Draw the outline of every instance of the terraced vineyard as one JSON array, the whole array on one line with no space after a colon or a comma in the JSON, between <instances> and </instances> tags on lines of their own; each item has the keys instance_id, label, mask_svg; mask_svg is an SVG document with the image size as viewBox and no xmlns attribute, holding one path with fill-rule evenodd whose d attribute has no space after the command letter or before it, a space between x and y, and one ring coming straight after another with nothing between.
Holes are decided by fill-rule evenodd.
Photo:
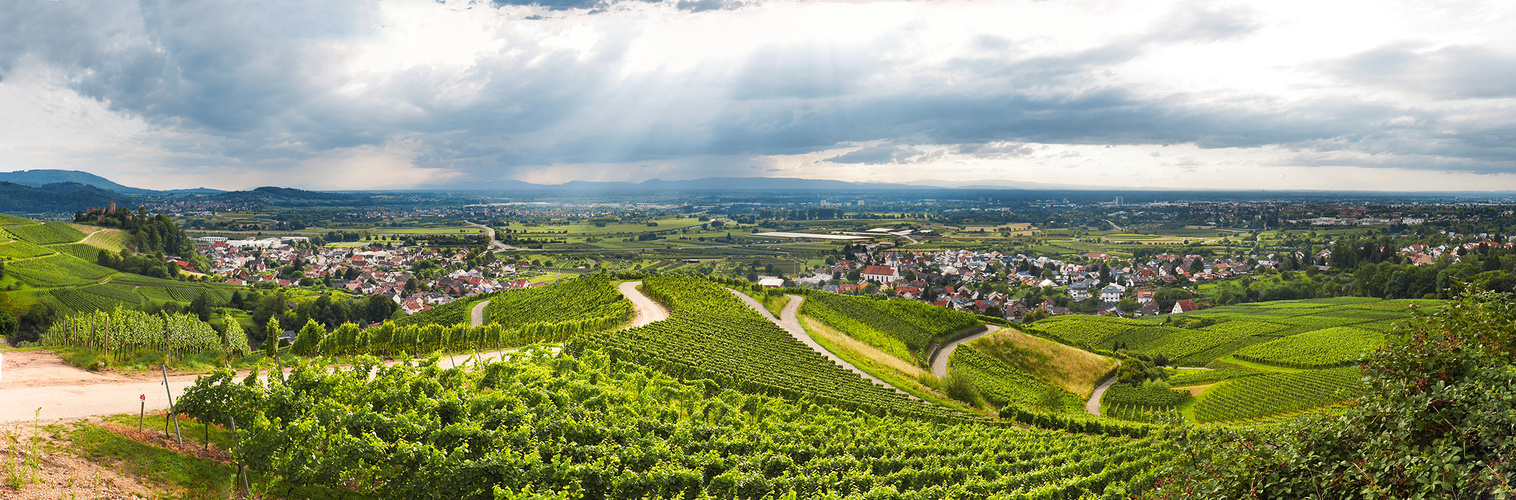
<instances>
[{"instance_id":1,"label":"terraced vineyard","mask_svg":"<svg viewBox=\"0 0 1516 500\"><path fill-rule=\"evenodd\" d=\"M368 361L351 370L304 365L296 368L286 383L248 387L225 371L198 381L179 402L186 413L211 422L233 416L249 425L239 437L245 462L256 472L275 474L292 483L317 485L394 498L521 498L530 497L631 499L654 498L1035 498L1124 497L1152 487L1158 470L1176 458L1177 449L1160 441L1094 436L974 423L947 424L840 410L832 406L737 392L700 379L688 382L587 349L578 357L535 356L464 371L434 365L375 367Z\"/></svg>"},{"instance_id":2,"label":"terraced vineyard","mask_svg":"<svg viewBox=\"0 0 1516 500\"><path fill-rule=\"evenodd\" d=\"M10 242L0 242L0 258L21 259L43 256L52 254L54 251L47 248L23 241L12 241Z\"/></svg>"},{"instance_id":3,"label":"terraced vineyard","mask_svg":"<svg viewBox=\"0 0 1516 500\"><path fill-rule=\"evenodd\" d=\"M950 369L968 378L985 398L998 407L1008 407L1034 408L1046 412L1082 411L1083 400L1076 395L1055 385L1038 379L966 344L956 349L951 360Z\"/></svg>"},{"instance_id":4,"label":"terraced vineyard","mask_svg":"<svg viewBox=\"0 0 1516 500\"><path fill-rule=\"evenodd\" d=\"M632 306L616 289L608 275L589 275L540 287L509 291L493 296L485 312L489 322L508 328L515 328L534 323L559 323L578 320L595 321L613 317L624 321L632 317Z\"/></svg>"},{"instance_id":5,"label":"terraced vineyard","mask_svg":"<svg viewBox=\"0 0 1516 500\"><path fill-rule=\"evenodd\" d=\"M746 392L809 400L880 413L905 414L957 420L975 417L916 400L869 382L834 364L743 304L719 284L689 276L670 275L645 278L643 292L668 307L672 318L637 328L586 334L573 340L567 347L572 352L600 349L616 358L644 364L684 379L711 378L718 385Z\"/></svg>"},{"instance_id":6,"label":"terraced vineyard","mask_svg":"<svg viewBox=\"0 0 1516 500\"><path fill-rule=\"evenodd\" d=\"M1312 370L1290 373L1278 373L1242 378L1228 381L1210 389L1197 400L1194 409L1196 420L1203 422L1229 421L1255 419L1327 406L1361 394L1365 389L1360 380L1360 373L1356 367L1323 370Z\"/></svg>"},{"instance_id":7,"label":"terraced vineyard","mask_svg":"<svg viewBox=\"0 0 1516 500\"><path fill-rule=\"evenodd\" d=\"M853 337L907 361L920 363L924 358L927 347L952 336L980 326L980 322L970 314L902 299L879 300L826 293L809 294L801 312Z\"/></svg>"},{"instance_id":8,"label":"terraced vineyard","mask_svg":"<svg viewBox=\"0 0 1516 500\"><path fill-rule=\"evenodd\" d=\"M84 238L85 234L66 223L53 221L37 224L13 226L4 229L20 240L39 245L43 245L78 242Z\"/></svg>"},{"instance_id":9,"label":"terraced vineyard","mask_svg":"<svg viewBox=\"0 0 1516 500\"><path fill-rule=\"evenodd\" d=\"M89 284L116 273L116 271L66 255L51 255L49 256L12 262L7 265L7 274L13 274L27 284L42 287L50 287Z\"/></svg>"},{"instance_id":10,"label":"terraced vineyard","mask_svg":"<svg viewBox=\"0 0 1516 500\"><path fill-rule=\"evenodd\" d=\"M1239 359L1260 363L1299 368L1323 368L1344 366L1355 364L1360 357L1384 344L1385 339L1383 333L1352 327L1334 327L1304 333L1244 348L1232 355Z\"/></svg>"},{"instance_id":11,"label":"terraced vineyard","mask_svg":"<svg viewBox=\"0 0 1516 500\"><path fill-rule=\"evenodd\" d=\"M1217 361L1207 364L1212 370L1182 370L1168 378L1168 382L1173 386L1185 386L1198 385L1232 379L1266 374L1270 372L1255 370L1233 364Z\"/></svg>"}]
</instances>

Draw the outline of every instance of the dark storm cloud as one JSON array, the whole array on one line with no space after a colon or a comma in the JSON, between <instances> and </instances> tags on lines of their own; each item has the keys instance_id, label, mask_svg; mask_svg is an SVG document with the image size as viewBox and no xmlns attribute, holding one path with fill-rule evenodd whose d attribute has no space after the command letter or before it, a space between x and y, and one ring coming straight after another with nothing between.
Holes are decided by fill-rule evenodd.
<instances>
[{"instance_id":1,"label":"dark storm cloud","mask_svg":"<svg viewBox=\"0 0 1516 500\"><path fill-rule=\"evenodd\" d=\"M1204 148L1278 146L1305 151L1408 155L1396 160L1355 160L1367 165L1511 172L1516 161L1516 132L1509 123L1449 120L1444 113L1407 103L1339 98L1278 104L1262 97L1207 98L1202 106L1190 95L1141 91L1109 75L1158 46L1245 38L1260 29L1248 12L1185 5L1145 32L1064 53L1032 52L1026 42L981 35L972 41L977 50L899 75L899 67L917 62L890 59L890 40L842 47L773 42L741 57L730 76L704 80L685 74L626 77L619 73L637 28L617 27L583 52L566 51L504 29L508 50L484 53L458 74L424 64L362 78L362 92L343 92L344 45L385 29L370 3L356 0L260 2L146 0L138 4L16 0L0 3L0 76L33 59L68 71L73 90L154 124L199 134L193 142L169 146L223 157L237 164L300 159L337 149L413 140L418 165L480 172L556 163L608 163L809 153L860 143L881 143L828 159L833 163L884 164L920 161L930 156L914 145L946 145L955 153L1002 160L1030 155L1027 144L1196 144ZM1448 98L1494 98L1516 96L1516 57L1476 46L1432 50L1395 46L1359 54L1325 70L1356 85L1391 87ZM731 0L683 0L675 7L691 11L735 8ZM600 0L529 2L555 10L601 7ZM715 163L695 162L690 168L718 168Z\"/></svg>"},{"instance_id":2,"label":"dark storm cloud","mask_svg":"<svg viewBox=\"0 0 1516 500\"><path fill-rule=\"evenodd\" d=\"M1367 86L1386 87L1426 94L1445 99L1502 98L1516 97L1516 50L1496 51L1481 47L1453 46L1428 50L1412 45L1401 44L1371 50L1325 66L1326 71L1349 81Z\"/></svg>"}]
</instances>

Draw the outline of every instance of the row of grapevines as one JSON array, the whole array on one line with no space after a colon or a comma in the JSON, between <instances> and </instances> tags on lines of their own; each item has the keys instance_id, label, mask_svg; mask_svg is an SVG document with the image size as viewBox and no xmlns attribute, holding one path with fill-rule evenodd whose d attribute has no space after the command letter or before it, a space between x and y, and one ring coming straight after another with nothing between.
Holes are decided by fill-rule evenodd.
<instances>
[{"instance_id":1,"label":"row of grapevines","mask_svg":"<svg viewBox=\"0 0 1516 500\"><path fill-rule=\"evenodd\" d=\"M180 412L212 423L237 418L237 462L292 484L313 485L382 498L580 498L584 499L709 498L1070 498L1137 495L1154 484L1155 474L1174 460L1176 449L1160 441L1063 433L978 423L944 423L842 410L833 406L736 392L709 380L683 381L591 350L576 357L534 354L464 370L442 368L436 364L383 366L374 359L360 359L351 370L299 362L285 382L266 385L255 376L237 382L230 371L219 371L191 386L177 404Z\"/></svg>"},{"instance_id":2,"label":"row of grapevines","mask_svg":"<svg viewBox=\"0 0 1516 500\"><path fill-rule=\"evenodd\" d=\"M929 345L978 326L979 322L971 314L903 299L882 300L825 293L814 293L809 295L803 306L808 308L808 314L825 309L864 324L875 330L889 335L901 341L912 351L921 352ZM834 329L844 327L833 324ZM823 312L823 316L832 316ZM817 316L825 322L825 318Z\"/></svg>"},{"instance_id":3,"label":"row of grapevines","mask_svg":"<svg viewBox=\"0 0 1516 500\"><path fill-rule=\"evenodd\" d=\"M1325 406L1355 397L1365 390L1356 367L1322 370L1310 370L1292 373L1279 373L1243 378L1229 381L1207 390L1194 406L1196 419L1201 422L1227 421L1259 418Z\"/></svg>"},{"instance_id":4,"label":"row of grapevines","mask_svg":"<svg viewBox=\"0 0 1516 500\"><path fill-rule=\"evenodd\" d=\"M1153 408L1172 408L1189 401L1192 397L1188 391L1170 389L1167 384L1154 383L1144 384L1137 384L1117 383L1108 388L1101 400L1101 405L1114 405L1135 406Z\"/></svg>"},{"instance_id":5,"label":"row of grapevines","mask_svg":"<svg viewBox=\"0 0 1516 500\"><path fill-rule=\"evenodd\" d=\"M11 242L0 242L0 258L21 259L49 255L55 252L51 249L23 241L15 241Z\"/></svg>"},{"instance_id":6,"label":"row of grapevines","mask_svg":"<svg viewBox=\"0 0 1516 500\"><path fill-rule=\"evenodd\" d=\"M1183 421L1182 411L1175 407L1150 407L1127 405L1103 405L1102 414L1108 417L1125 421L1145 423L1160 423L1168 421Z\"/></svg>"},{"instance_id":7,"label":"row of grapevines","mask_svg":"<svg viewBox=\"0 0 1516 500\"><path fill-rule=\"evenodd\" d=\"M614 316L629 319L634 311L631 305L616 289L611 277L607 275L589 275L558 282L547 286L504 292L491 297L486 313L489 322L512 328L535 323L559 323L581 319Z\"/></svg>"},{"instance_id":8,"label":"row of grapevines","mask_svg":"<svg viewBox=\"0 0 1516 500\"><path fill-rule=\"evenodd\" d=\"M809 299L802 303L800 312L823 323L832 328L902 360L913 363L918 362L906 343L897 337L878 330L863 322L841 313L817 300L819 294L813 294Z\"/></svg>"},{"instance_id":9,"label":"row of grapevines","mask_svg":"<svg viewBox=\"0 0 1516 500\"><path fill-rule=\"evenodd\" d=\"M118 301L112 300L108 298L94 294L86 293L77 288L59 288L48 291L55 301L67 311L86 313L103 310L110 310L122 304Z\"/></svg>"},{"instance_id":10,"label":"row of grapevines","mask_svg":"<svg viewBox=\"0 0 1516 500\"><path fill-rule=\"evenodd\" d=\"M699 278L681 275L664 275L645 278L642 292L670 308L671 318L641 327L583 335L567 345L572 353L592 348L602 350L616 357L654 367L681 378L709 378L746 392L820 401L875 412L904 413L940 418L970 418L965 414L913 399L870 382L828 360L746 306L721 285Z\"/></svg>"},{"instance_id":11,"label":"row of grapevines","mask_svg":"<svg viewBox=\"0 0 1516 500\"><path fill-rule=\"evenodd\" d=\"M1300 368L1321 368L1347 366L1356 363L1360 357L1384 344L1385 338L1383 333L1352 327L1335 327L1308 332L1244 348L1233 354L1236 358L1253 362Z\"/></svg>"},{"instance_id":12,"label":"row of grapevines","mask_svg":"<svg viewBox=\"0 0 1516 500\"><path fill-rule=\"evenodd\" d=\"M987 400L998 407L1009 406L1040 409L1050 412L1060 412L1070 409L1082 408L1083 402L1078 396L1057 386L1038 379L965 343L956 349L949 361L950 370L968 378Z\"/></svg>"},{"instance_id":13,"label":"row of grapevines","mask_svg":"<svg viewBox=\"0 0 1516 500\"><path fill-rule=\"evenodd\" d=\"M26 283L34 286L49 287L88 284L115 273L116 271L66 255L57 254L44 257L11 262L7 264L7 275L14 275Z\"/></svg>"},{"instance_id":14,"label":"row of grapevines","mask_svg":"<svg viewBox=\"0 0 1516 500\"><path fill-rule=\"evenodd\" d=\"M1210 370L1194 369L1180 370L1166 379L1171 386L1189 386L1217 382L1237 378L1267 374L1266 372L1219 361L1214 361L1209 364Z\"/></svg>"},{"instance_id":15,"label":"row of grapevines","mask_svg":"<svg viewBox=\"0 0 1516 500\"><path fill-rule=\"evenodd\" d=\"M140 350L163 351L166 346L175 355L224 350L226 340L209 325L191 314L169 315L156 315L118 306L114 310L69 316L55 322L52 327L39 338L38 345L54 346L87 347L106 351L114 355L124 355Z\"/></svg>"},{"instance_id":16,"label":"row of grapevines","mask_svg":"<svg viewBox=\"0 0 1516 500\"><path fill-rule=\"evenodd\" d=\"M1169 334L1143 347L1142 352L1152 355L1161 354L1172 360L1181 360L1192 355L1212 350L1216 347L1223 346L1251 337L1267 334L1285 328L1281 325L1255 321L1230 321L1196 329L1182 329ZM1197 359L1190 362L1202 364L1227 353L1217 352L1208 359Z\"/></svg>"},{"instance_id":17,"label":"row of grapevines","mask_svg":"<svg viewBox=\"0 0 1516 500\"><path fill-rule=\"evenodd\" d=\"M84 239L85 234L66 223L62 222L51 221L38 224L8 227L6 230L21 240L40 245L75 242Z\"/></svg>"},{"instance_id":18,"label":"row of grapevines","mask_svg":"<svg viewBox=\"0 0 1516 500\"><path fill-rule=\"evenodd\" d=\"M531 323L511 328L497 324L487 324L476 327L462 324L446 326L440 324L404 325L388 322L376 327L361 329L356 325L344 324L328 333L322 326L312 321L302 328L300 335L313 337L310 342L314 349L296 354L305 355L344 355L365 354L383 356L423 355L435 352L489 351L547 342L563 342L580 333L609 329L624 324L624 318L619 316L605 316L598 318L583 318L555 323Z\"/></svg>"}]
</instances>

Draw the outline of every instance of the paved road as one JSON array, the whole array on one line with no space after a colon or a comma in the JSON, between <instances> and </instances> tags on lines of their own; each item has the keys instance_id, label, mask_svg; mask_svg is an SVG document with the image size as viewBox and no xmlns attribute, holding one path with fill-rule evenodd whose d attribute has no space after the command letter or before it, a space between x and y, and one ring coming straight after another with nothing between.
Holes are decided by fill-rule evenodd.
<instances>
[{"instance_id":1,"label":"paved road","mask_svg":"<svg viewBox=\"0 0 1516 500\"><path fill-rule=\"evenodd\" d=\"M799 322L797 311L805 298L789 294L790 301L781 312L781 318L775 318L762 304L752 297L734 290L727 289L742 300L746 305L783 329L796 339L822 355L829 360L846 369L873 383L896 391L913 399L918 398L859 369L850 363L838 357L812 339Z\"/></svg>"},{"instance_id":2,"label":"paved road","mask_svg":"<svg viewBox=\"0 0 1516 500\"><path fill-rule=\"evenodd\" d=\"M486 307L490 304L490 300L485 300L474 306L471 311L471 326L480 326L484 324L484 315Z\"/></svg>"},{"instance_id":3,"label":"paved road","mask_svg":"<svg viewBox=\"0 0 1516 500\"><path fill-rule=\"evenodd\" d=\"M1000 326L990 325L984 325L987 330L956 340L950 341L939 348L935 358L932 361L932 371L934 375L940 379L946 378L949 360L957 346L995 332L999 330Z\"/></svg>"},{"instance_id":4,"label":"paved road","mask_svg":"<svg viewBox=\"0 0 1516 500\"><path fill-rule=\"evenodd\" d=\"M632 327L644 326L653 322L660 321L668 318L670 314L662 305L643 294L636 288L642 284L641 280L632 282L624 282L618 286L618 292L631 301L636 312L636 316L632 323Z\"/></svg>"},{"instance_id":5,"label":"paved road","mask_svg":"<svg viewBox=\"0 0 1516 500\"><path fill-rule=\"evenodd\" d=\"M1115 383L1118 377L1113 373L1110 377L1093 391L1090 398L1086 403L1085 408L1087 412L1093 415L1101 416L1101 399L1108 388ZM1118 361L1118 369L1120 365L1120 361Z\"/></svg>"}]
</instances>

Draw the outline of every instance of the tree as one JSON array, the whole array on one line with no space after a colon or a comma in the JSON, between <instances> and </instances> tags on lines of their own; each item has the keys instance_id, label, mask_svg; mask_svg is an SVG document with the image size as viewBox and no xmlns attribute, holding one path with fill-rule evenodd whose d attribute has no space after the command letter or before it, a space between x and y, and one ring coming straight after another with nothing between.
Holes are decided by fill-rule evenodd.
<instances>
[{"instance_id":1,"label":"tree","mask_svg":"<svg viewBox=\"0 0 1516 500\"><path fill-rule=\"evenodd\" d=\"M57 309L48 302L39 302L32 305L27 312L17 318L16 334L19 341L37 341L41 335L51 327L57 316Z\"/></svg>"},{"instance_id":2,"label":"tree","mask_svg":"<svg viewBox=\"0 0 1516 500\"><path fill-rule=\"evenodd\" d=\"M198 316L201 321L209 322L212 311L208 296L211 294L203 293L193 299L188 310L192 313Z\"/></svg>"},{"instance_id":3,"label":"tree","mask_svg":"<svg viewBox=\"0 0 1516 500\"><path fill-rule=\"evenodd\" d=\"M16 333L18 324L17 319L8 312L0 310L0 336L4 336L8 337Z\"/></svg>"}]
</instances>

